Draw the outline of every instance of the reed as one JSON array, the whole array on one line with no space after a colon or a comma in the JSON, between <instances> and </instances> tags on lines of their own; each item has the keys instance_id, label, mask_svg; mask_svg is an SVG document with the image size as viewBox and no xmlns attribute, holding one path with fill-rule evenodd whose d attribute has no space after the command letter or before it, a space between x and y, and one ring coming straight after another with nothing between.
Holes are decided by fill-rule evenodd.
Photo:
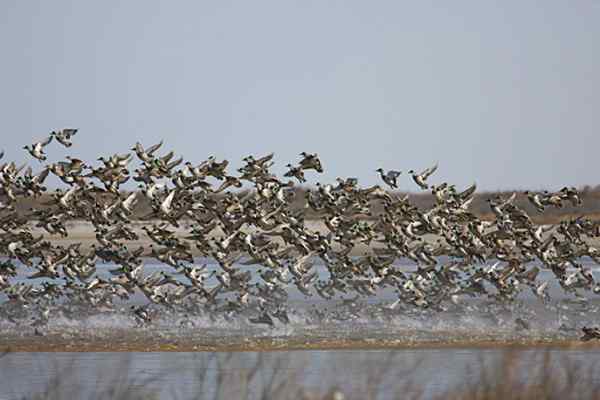
<instances>
[{"instance_id":1,"label":"reed","mask_svg":"<svg viewBox=\"0 0 600 400\"><path fill-rule=\"evenodd\" d=\"M439 380L445 371L440 370L426 379L416 377L423 359L418 357L407 363L402 351L381 352L377 357L366 357L357 365L350 365L342 352L332 352L324 361L323 369L330 371L329 375L315 379L304 352L258 353L198 353L193 372L193 381L186 383L186 395L178 385L157 384L165 374L179 374L180 370L162 371L160 377L155 374L142 379L131 375L130 358L121 358L111 369L109 380L105 376L102 385L91 390L77 379L76 364L72 362L55 366L55 373L48 381L46 389L22 399L49 399L84 398L97 400L116 399L153 399L158 398L219 400L224 399L259 400L283 399L320 400L433 399L437 400L556 399L600 399L600 382L596 378L598 370L596 365L585 370L568 356L554 354L547 350L532 351L506 350L492 360L484 354L462 371L464 380L440 391L431 390L431 383ZM525 372L523 360L530 356L535 361L533 369L530 358ZM10 367L10 361L0 364L0 370ZM241 357L251 358L251 362L240 363Z\"/></svg>"}]
</instances>

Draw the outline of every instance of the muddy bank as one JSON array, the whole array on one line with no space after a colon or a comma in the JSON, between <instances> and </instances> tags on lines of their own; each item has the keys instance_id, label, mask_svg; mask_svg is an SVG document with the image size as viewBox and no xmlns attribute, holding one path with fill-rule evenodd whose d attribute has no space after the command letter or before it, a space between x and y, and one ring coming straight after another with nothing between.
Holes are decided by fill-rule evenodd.
<instances>
[{"instance_id":1,"label":"muddy bank","mask_svg":"<svg viewBox=\"0 0 600 400\"><path fill-rule=\"evenodd\" d=\"M580 333L575 331L565 334L557 332L543 331L519 333L512 331L487 332L406 330L386 333L369 333L359 332L349 335L334 337L330 334L321 334L317 333L292 335L271 336L267 334L261 337L248 336L241 331L224 337L206 330L179 332L168 332L148 330L137 332L130 329L110 329L112 330L32 332L24 334L13 332L4 332L0 334L0 350L12 352L141 352L172 351L176 352L231 351L323 350L347 349L352 350L387 349L465 348L600 348L600 340L582 341Z\"/></svg>"}]
</instances>

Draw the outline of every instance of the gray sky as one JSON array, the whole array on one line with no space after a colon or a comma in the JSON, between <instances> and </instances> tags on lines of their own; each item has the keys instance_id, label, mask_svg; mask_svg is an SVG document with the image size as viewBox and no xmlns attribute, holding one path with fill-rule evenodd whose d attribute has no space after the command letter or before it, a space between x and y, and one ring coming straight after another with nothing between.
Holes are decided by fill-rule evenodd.
<instances>
[{"instance_id":1,"label":"gray sky","mask_svg":"<svg viewBox=\"0 0 600 400\"><path fill-rule=\"evenodd\" d=\"M80 128L73 152L62 151L54 142L48 149L55 159L68 154L90 158L130 147L137 139L148 145L162 138L182 156L199 161L210 155L238 160L251 153L275 152L278 172L301 151L318 152L326 170L320 180L332 180L339 176L357 176L364 185L379 181L374 169L422 169L439 160L440 168L433 181L449 180L462 186L475 181L484 189L598 184L600 136L600 2L596 1L352 1L66 1L3 0L0 4L0 106L3 111L0 148L5 148L9 159L26 160L22 146L44 136L51 130L67 126ZM416 189L404 176L403 188Z\"/></svg>"}]
</instances>

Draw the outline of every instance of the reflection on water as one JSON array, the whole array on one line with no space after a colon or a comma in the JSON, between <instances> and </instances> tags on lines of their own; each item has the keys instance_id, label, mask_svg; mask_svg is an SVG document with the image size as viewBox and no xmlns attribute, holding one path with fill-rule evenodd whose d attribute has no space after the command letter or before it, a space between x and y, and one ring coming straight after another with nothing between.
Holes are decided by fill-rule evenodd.
<instances>
[{"instance_id":1,"label":"reflection on water","mask_svg":"<svg viewBox=\"0 0 600 400\"><path fill-rule=\"evenodd\" d=\"M59 391L56 398L81 398L110 389L114 391L141 388L147 396L151 394L159 398L258 399L266 394L268 398L283 398L301 393L321 396L336 387L355 398L416 398L420 393L424 399L439 395L460 385L478 384L483 370L491 377L502 373L502 363L506 364L507 350L462 348L386 351L301 351L226 353L11 353L0 360L0 398L14 399L54 390ZM581 371L593 369L600 359L600 349L580 350L521 350L510 355L510 368L519 379L530 382L541 378L536 371L540 365L558 371L553 377L558 381L568 379L560 371L576 364ZM596 374L589 383L598 384L600 377Z\"/></svg>"}]
</instances>

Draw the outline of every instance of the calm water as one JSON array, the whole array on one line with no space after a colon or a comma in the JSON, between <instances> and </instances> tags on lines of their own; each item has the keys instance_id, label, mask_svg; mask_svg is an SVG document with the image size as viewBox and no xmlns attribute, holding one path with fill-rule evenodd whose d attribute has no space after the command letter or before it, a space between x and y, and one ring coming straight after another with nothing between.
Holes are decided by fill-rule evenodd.
<instances>
[{"instance_id":1,"label":"calm water","mask_svg":"<svg viewBox=\"0 0 600 400\"><path fill-rule=\"evenodd\" d=\"M425 398L440 394L465 382L477 384L482 369L494 375L507 350L495 349L461 349L457 348L384 351L308 351L248 353L12 353L0 359L0 399L17 399L54 389L60 398L83 398L108 388L136 386L153 393L158 398L196 399L201 398L260 398L272 377L275 382L289 381L289 390L298 386L311 393L324 393L336 386L347 392L366 393L374 389L378 399L398 398L398 392L407 398L422 392ZM552 366L568 368L571 364L586 369L600 361L600 350L554 350L548 350ZM543 363L544 353L538 350L519 350L516 367L524 379L537 379L535 368ZM250 375L257 365L257 375Z\"/></svg>"}]
</instances>

